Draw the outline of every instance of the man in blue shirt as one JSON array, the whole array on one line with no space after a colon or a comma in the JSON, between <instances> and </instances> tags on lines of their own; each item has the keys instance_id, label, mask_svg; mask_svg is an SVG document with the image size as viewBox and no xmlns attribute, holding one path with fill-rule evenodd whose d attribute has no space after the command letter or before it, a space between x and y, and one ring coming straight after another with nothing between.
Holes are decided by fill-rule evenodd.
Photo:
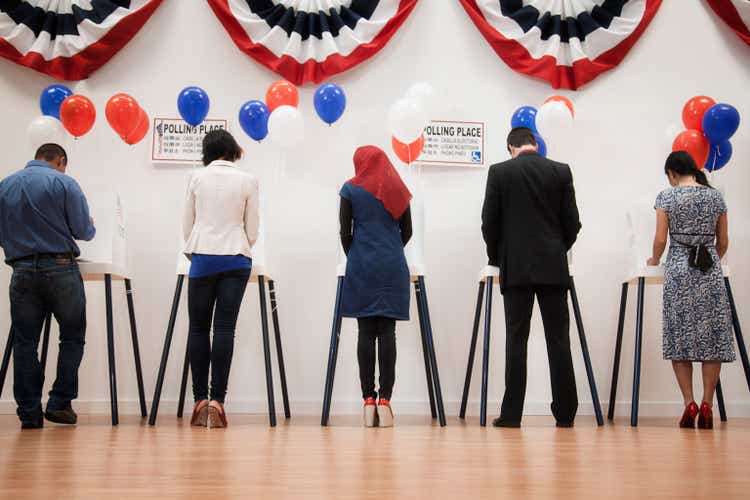
<instances>
[{"instance_id":1,"label":"man in blue shirt","mask_svg":"<svg viewBox=\"0 0 750 500\"><path fill-rule=\"evenodd\" d=\"M74 240L92 240L96 233L85 196L76 181L66 176L67 156L63 148L56 144L45 144L38 149L34 161L30 161L25 168L0 182L0 246L4 250L6 262L13 268L10 292L14 363L14 395L18 406L17 413L24 428L40 428L44 425L41 400L44 376L37 354L41 331L47 314L54 314L60 330L60 344L56 379L51 390L44 417L55 423L76 424L77 418L70 402L78 396L78 370L84 351L86 320L84 287L76 261L80 251Z\"/></svg>"}]
</instances>

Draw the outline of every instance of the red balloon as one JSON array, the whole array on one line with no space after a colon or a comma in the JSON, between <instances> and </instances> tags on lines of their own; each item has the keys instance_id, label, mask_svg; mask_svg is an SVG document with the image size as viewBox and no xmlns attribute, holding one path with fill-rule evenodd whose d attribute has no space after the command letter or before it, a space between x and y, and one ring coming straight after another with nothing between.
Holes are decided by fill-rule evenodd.
<instances>
[{"instance_id":1,"label":"red balloon","mask_svg":"<svg viewBox=\"0 0 750 500\"><path fill-rule=\"evenodd\" d=\"M75 94L65 99L60 108L60 118L63 125L70 134L77 138L82 136L89 132L93 126L96 119L96 111L94 105L91 100L81 95Z\"/></svg>"},{"instance_id":2,"label":"red balloon","mask_svg":"<svg viewBox=\"0 0 750 500\"><path fill-rule=\"evenodd\" d=\"M543 103L547 103L553 101L558 101L564 103L568 107L573 117L575 116L574 106L571 100L563 96L559 95L555 95L545 99Z\"/></svg>"},{"instance_id":3,"label":"red balloon","mask_svg":"<svg viewBox=\"0 0 750 500\"><path fill-rule=\"evenodd\" d=\"M297 88L291 83L285 80L281 80L274 83L270 86L266 94L266 104L271 112L283 105L291 106L296 108L299 103L299 96Z\"/></svg>"},{"instance_id":4,"label":"red balloon","mask_svg":"<svg viewBox=\"0 0 750 500\"><path fill-rule=\"evenodd\" d=\"M132 145L136 144L142 140L146 135L149 130L150 123L150 119L147 113L141 108L139 108L139 119L138 124L136 127L125 140L126 144Z\"/></svg>"},{"instance_id":5,"label":"red balloon","mask_svg":"<svg viewBox=\"0 0 750 500\"><path fill-rule=\"evenodd\" d=\"M396 137L392 137L392 147L399 159L408 164L418 159L422 152L425 143L424 134L415 141L408 145L398 140Z\"/></svg>"},{"instance_id":6,"label":"red balloon","mask_svg":"<svg viewBox=\"0 0 750 500\"><path fill-rule=\"evenodd\" d=\"M114 131L120 136L122 140L126 141L128 136L133 132L138 124L139 118L140 108L136 100L127 94L119 93L110 98L106 105L105 112L107 120Z\"/></svg>"},{"instance_id":7,"label":"red balloon","mask_svg":"<svg viewBox=\"0 0 750 500\"><path fill-rule=\"evenodd\" d=\"M708 158L710 151L710 146L708 141L700 131L696 130L687 130L680 133L674 140L672 148L673 151L685 151L689 153L695 162L699 169L702 169Z\"/></svg>"},{"instance_id":8,"label":"red balloon","mask_svg":"<svg viewBox=\"0 0 750 500\"><path fill-rule=\"evenodd\" d=\"M710 97L706 96L696 96L687 101L683 108L682 115L683 122L687 130L697 130L701 132L703 131L702 123L704 115L709 108L717 103Z\"/></svg>"}]
</instances>

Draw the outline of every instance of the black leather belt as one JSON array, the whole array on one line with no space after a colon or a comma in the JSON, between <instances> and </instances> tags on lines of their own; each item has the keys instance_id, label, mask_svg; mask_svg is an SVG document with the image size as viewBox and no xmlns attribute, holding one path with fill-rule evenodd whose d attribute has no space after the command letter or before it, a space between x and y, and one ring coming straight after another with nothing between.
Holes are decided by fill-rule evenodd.
<instances>
[{"instance_id":1,"label":"black leather belt","mask_svg":"<svg viewBox=\"0 0 750 500\"><path fill-rule=\"evenodd\" d=\"M23 261L37 261L43 259L51 259L68 260L72 263L75 262L75 256L71 253L43 253L39 254L36 254L15 259L9 261L10 264Z\"/></svg>"}]
</instances>

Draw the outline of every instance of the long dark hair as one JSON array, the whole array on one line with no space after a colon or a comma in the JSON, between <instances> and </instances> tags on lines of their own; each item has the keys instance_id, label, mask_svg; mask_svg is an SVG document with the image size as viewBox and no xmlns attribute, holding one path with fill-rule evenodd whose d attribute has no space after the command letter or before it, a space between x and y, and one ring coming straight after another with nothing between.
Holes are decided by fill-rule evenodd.
<instances>
[{"instance_id":1,"label":"long dark hair","mask_svg":"<svg viewBox=\"0 0 750 500\"><path fill-rule=\"evenodd\" d=\"M705 173L697 167L697 166L691 155L685 151L674 151L667 157L664 169L666 175L670 171L680 176L694 176L697 183L710 188L712 187L709 183Z\"/></svg>"}]
</instances>

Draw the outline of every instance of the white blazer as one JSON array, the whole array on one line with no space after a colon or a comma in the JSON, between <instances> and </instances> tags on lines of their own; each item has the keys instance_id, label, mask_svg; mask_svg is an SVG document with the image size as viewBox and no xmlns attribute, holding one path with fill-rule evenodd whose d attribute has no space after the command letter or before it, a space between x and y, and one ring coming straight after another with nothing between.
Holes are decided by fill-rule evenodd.
<instances>
[{"instance_id":1,"label":"white blazer","mask_svg":"<svg viewBox=\"0 0 750 500\"><path fill-rule=\"evenodd\" d=\"M252 249L258 237L259 223L259 184L257 178L250 174L242 171L230 161L218 160L197 171L190 180L187 192L183 220L184 253L190 258L191 254L226 255L244 255L252 259Z\"/></svg>"}]
</instances>

